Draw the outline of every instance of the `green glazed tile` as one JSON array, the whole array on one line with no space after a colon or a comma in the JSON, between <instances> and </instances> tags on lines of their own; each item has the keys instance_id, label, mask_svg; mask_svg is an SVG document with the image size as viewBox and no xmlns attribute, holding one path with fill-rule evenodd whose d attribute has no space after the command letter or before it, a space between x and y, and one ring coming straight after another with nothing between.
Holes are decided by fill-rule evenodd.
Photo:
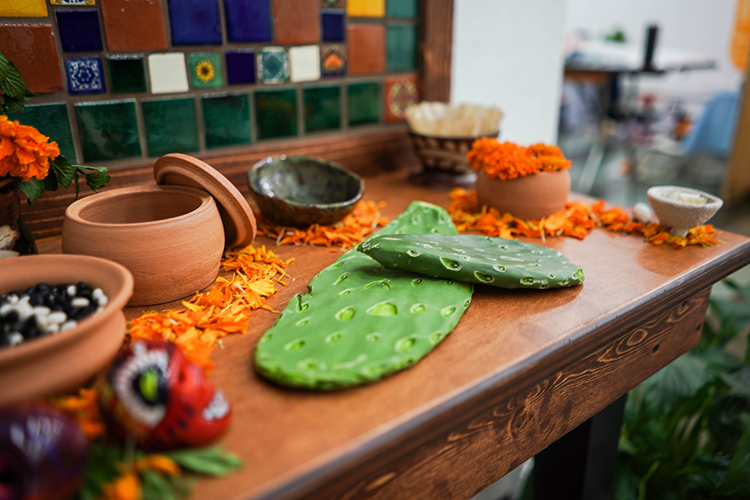
<instances>
[{"instance_id":1,"label":"green glazed tile","mask_svg":"<svg viewBox=\"0 0 750 500\"><path fill-rule=\"evenodd\" d=\"M175 152L184 153L196 151L200 149L197 125L197 117L196 106L194 98L179 98L148 101L142 101L141 106L145 125L147 148L149 156L156 157Z\"/></svg>"},{"instance_id":2,"label":"green glazed tile","mask_svg":"<svg viewBox=\"0 0 750 500\"><path fill-rule=\"evenodd\" d=\"M222 87L224 83L222 72L222 66L221 55L216 53L194 53L188 55L188 62L190 70L191 83L194 88L213 88Z\"/></svg>"},{"instance_id":3,"label":"green glazed tile","mask_svg":"<svg viewBox=\"0 0 750 500\"><path fill-rule=\"evenodd\" d=\"M110 83L110 89L113 94L132 93L147 92L143 56L118 55L106 57L109 69Z\"/></svg>"},{"instance_id":4,"label":"green glazed tile","mask_svg":"<svg viewBox=\"0 0 750 500\"><path fill-rule=\"evenodd\" d=\"M263 139L279 137L295 136L298 132L297 122L296 89L257 91L255 95L255 103L258 139Z\"/></svg>"},{"instance_id":5,"label":"green glazed tile","mask_svg":"<svg viewBox=\"0 0 750 500\"><path fill-rule=\"evenodd\" d=\"M414 19L418 18L418 0L387 0L386 9L386 16L390 17L407 18Z\"/></svg>"},{"instance_id":6,"label":"green glazed tile","mask_svg":"<svg viewBox=\"0 0 750 500\"><path fill-rule=\"evenodd\" d=\"M387 28L387 71L415 70L417 66L417 29L416 25L389 25Z\"/></svg>"},{"instance_id":7,"label":"green glazed tile","mask_svg":"<svg viewBox=\"0 0 750 500\"><path fill-rule=\"evenodd\" d=\"M48 104L28 106L25 107L23 113L15 113L7 109L7 115L10 120L18 121L23 125L28 125L34 127L41 133L49 137L51 141L57 142L61 154L67 159L72 162L77 162L77 156L76 156L66 104L62 103Z\"/></svg>"},{"instance_id":8,"label":"green glazed tile","mask_svg":"<svg viewBox=\"0 0 750 500\"><path fill-rule=\"evenodd\" d=\"M380 104L381 100L380 95L380 84L376 83L357 83L348 85L348 109L349 125L353 126L378 123L381 117Z\"/></svg>"},{"instance_id":9,"label":"green glazed tile","mask_svg":"<svg viewBox=\"0 0 750 500\"><path fill-rule=\"evenodd\" d=\"M340 87L336 86L326 87L308 88L303 90L304 104L304 112L305 132L311 132L339 129L341 125L340 96Z\"/></svg>"},{"instance_id":10,"label":"green glazed tile","mask_svg":"<svg viewBox=\"0 0 750 500\"><path fill-rule=\"evenodd\" d=\"M137 156L141 154L136 106L133 100L124 101L105 101L80 103L75 105L75 113L78 126L83 157L85 162L111 160Z\"/></svg>"},{"instance_id":11,"label":"green glazed tile","mask_svg":"<svg viewBox=\"0 0 750 500\"><path fill-rule=\"evenodd\" d=\"M211 148L249 143L251 139L250 105L248 96L243 94L202 95L202 102L206 147Z\"/></svg>"}]
</instances>

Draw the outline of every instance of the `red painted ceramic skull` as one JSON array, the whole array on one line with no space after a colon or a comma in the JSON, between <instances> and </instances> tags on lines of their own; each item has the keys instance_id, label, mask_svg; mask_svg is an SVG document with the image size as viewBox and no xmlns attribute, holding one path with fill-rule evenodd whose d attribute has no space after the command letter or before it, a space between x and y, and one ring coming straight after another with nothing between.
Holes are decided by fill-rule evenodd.
<instances>
[{"instance_id":1,"label":"red painted ceramic skull","mask_svg":"<svg viewBox=\"0 0 750 500\"><path fill-rule=\"evenodd\" d=\"M231 414L229 404L221 391L213 387L201 368L188 361L180 350L172 342L135 340L130 346L122 348L102 380L100 402L104 416L124 435L133 436L144 449L159 450L204 446L216 440L227 428Z\"/></svg>"}]
</instances>

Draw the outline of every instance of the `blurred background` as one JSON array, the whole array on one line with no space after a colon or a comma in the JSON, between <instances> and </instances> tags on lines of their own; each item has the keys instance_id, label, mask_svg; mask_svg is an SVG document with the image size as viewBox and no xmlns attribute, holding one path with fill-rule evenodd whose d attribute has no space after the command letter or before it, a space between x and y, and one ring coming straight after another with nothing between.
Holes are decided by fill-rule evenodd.
<instances>
[{"instance_id":1,"label":"blurred background","mask_svg":"<svg viewBox=\"0 0 750 500\"><path fill-rule=\"evenodd\" d=\"M750 209L745 192L728 193L726 183L740 107L747 43L743 36L750 7L744 0L655 0L618 1L614 0L531 0L524 2L456 1L451 101L493 103L504 111L500 138L526 144L537 142L557 142L573 163L573 190L625 206L646 200L646 189L657 184L676 184L697 188L731 199L718 220L739 224L738 232L750 235ZM747 172L750 164L733 167ZM749 221L736 220L746 213Z\"/></svg>"}]
</instances>

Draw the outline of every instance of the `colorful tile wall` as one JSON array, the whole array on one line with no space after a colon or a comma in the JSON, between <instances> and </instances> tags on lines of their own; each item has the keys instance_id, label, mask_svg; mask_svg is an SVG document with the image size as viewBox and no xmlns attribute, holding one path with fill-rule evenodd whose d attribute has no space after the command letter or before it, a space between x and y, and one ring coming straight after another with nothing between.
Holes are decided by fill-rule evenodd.
<instances>
[{"instance_id":1,"label":"colorful tile wall","mask_svg":"<svg viewBox=\"0 0 750 500\"><path fill-rule=\"evenodd\" d=\"M222 43L222 35L218 2L214 0L169 0L170 28L171 26L172 42L175 45L218 45Z\"/></svg>"},{"instance_id":2,"label":"colorful tile wall","mask_svg":"<svg viewBox=\"0 0 750 500\"><path fill-rule=\"evenodd\" d=\"M257 91L254 95L258 140L263 139L283 137L289 137L297 135L297 123L296 90L291 88L286 90L277 90Z\"/></svg>"},{"instance_id":3,"label":"colorful tile wall","mask_svg":"<svg viewBox=\"0 0 750 500\"><path fill-rule=\"evenodd\" d=\"M147 141L148 156L156 157L175 152L184 153L194 152L200 150L199 134L197 124L197 118L196 103L194 98L167 99L143 101L141 105Z\"/></svg>"},{"instance_id":4,"label":"colorful tile wall","mask_svg":"<svg viewBox=\"0 0 750 500\"><path fill-rule=\"evenodd\" d=\"M212 148L250 143L251 139L250 104L247 94L221 94L217 95L203 95L202 104L205 134L206 148Z\"/></svg>"},{"instance_id":5,"label":"colorful tile wall","mask_svg":"<svg viewBox=\"0 0 750 500\"><path fill-rule=\"evenodd\" d=\"M113 94L142 93L147 91L143 57L140 55L115 55L106 57L109 70L110 89Z\"/></svg>"},{"instance_id":6,"label":"colorful tile wall","mask_svg":"<svg viewBox=\"0 0 750 500\"><path fill-rule=\"evenodd\" d=\"M224 0L225 17L227 24L227 35L228 41L233 43L256 42L268 42L272 41L272 34L270 10L268 0Z\"/></svg>"},{"instance_id":7,"label":"colorful tile wall","mask_svg":"<svg viewBox=\"0 0 750 500\"><path fill-rule=\"evenodd\" d=\"M75 114L80 136L80 142L84 162L93 162L135 157L141 156L137 113L134 99L124 101L104 101L81 103L75 105Z\"/></svg>"},{"instance_id":8,"label":"colorful tile wall","mask_svg":"<svg viewBox=\"0 0 750 500\"><path fill-rule=\"evenodd\" d=\"M340 129L341 125L341 90L339 86L330 86L328 87L321 87L307 88L303 90L304 112L304 117L305 131L308 133Z\"/></svg>"},{"instance_id":9,"label":"colorful tile wall","mask_svg":"<svg viewBox=\"0 0 750 500\"><path fill-rule=\"evenodd\" d=\"M355 126L372 124L376 124L380 122L381 112L381 84L374 82L367 83L356 83L347 85L348 99L348 120L350 126Z\"/></svg>"},{"instance_id":10,"label":"colorful tile wall","mask_svg":"<svg viewBox=\"0 0 750 500\"><path fill-rule=\"evenodd\" d=\"M23 22L0 23L0 51L16 63L32 91L42 94L19 118L48 134L75 161L116 165L118 161L153 158L171 152L198 153L281 138L337 133L364 126L383 127L402 121L404 108L418 99L419 0L48 0L4 0L0 7L14 11L6 16L24 17ZM20 12L27 6L38 13Z\"/></svg>"},{"instance_id":11,"label":"colorful tile wall","mask_svg":"<svg viewBox=\"0 0 750 500\"><path fill-rule=\"evenodd\" d=\"M0 24L0 51L15 64L24 78L27 88L36 93L50 93L57 92L63 89L63 82L57 47L52 26L48 24Z\"/></svg>"},{"instance_id":12,"label":"colorful tile wall","mask_svg":"<svg viewBox=\"0 0 750 500\"><path fill-rule=\"evenodd\" d=\"M77 52L89 52L102 51L103 47L100 29L98 10L57 10L55 12L59 36L62 47L62 51L66 53Z\"/></svg>"},{"instance_id":13,"label":"colorful tile wall","mask_svg":"<svg viewBox=\"0 0 750 500\"><path fill-rule=\"evenodd\" d=\"M163 8L160 0L139 1L125 0L107 0L101 2L101 8L108 48L111 51L125 52L130 51L162 50L168 48L163 16Z\"/></svg>"},{"instance_id":14,"label":"colorful tile wall","mask_svg":"<svg viewBox=\"0 0 750 500\"><path fill-rule=\"evenodd\" d=\"M4 0L0 6L0 16L7 17L47 17L47 8L45 0Z\"/></svg>"},{"instance_id":15,"label":"colorful tile wall","mask_svg":"<svg viewBox=\"0 0 750 500\"><path fill-rule=\"evenodd\" d=\"M349 56L348 65L349 74L354 75L366 75L382 73L385 71L385 29L383 25L355 24L348 26L347 30L348 34L347 36L349 44L348 52Z\"/></svg>"}]
</instances>

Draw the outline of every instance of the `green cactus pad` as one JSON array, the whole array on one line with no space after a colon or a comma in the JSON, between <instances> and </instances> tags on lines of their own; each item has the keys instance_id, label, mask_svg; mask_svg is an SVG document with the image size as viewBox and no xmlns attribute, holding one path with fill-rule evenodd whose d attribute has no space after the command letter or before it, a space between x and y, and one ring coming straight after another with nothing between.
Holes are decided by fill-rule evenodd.
<instances>
[{"instance_id":1,"label":"green cactus pad","mask_svg":"<svg viewBox=\"0 0 750 500\"><path fill-rule=\"evenodd\" d=\"M571 263L561 252L539 245L508 239L468 235L446 236L432 234L422 235L378 235L360 244L358 250L370 256L387 268L414 272L425 275L464 282L477 283L504 288L530 288L543 289L576 286L584 281L582 268Z\"/></svg>"},{"instance_id":2,"label":"green cactus pad","mask_svg":"<svg viewBox=\"0 0 750 500\"><path fill-rule=\"evenodd\" d=\"M312 279L305 295L296 295L282 312L274 325L263 335L256 348L254 359L256 369L260 375L281 385L310 389L333 390L371 382L412 365L426 355L451 332L470 303L474 286L456 281L416 276L412 273L386 269L370 257L353 249L342 256ZM415 202L377 234L433 233L438 234L457 234L448 214L442 208L422 202Z\"/></svg>"}]
</instances>

